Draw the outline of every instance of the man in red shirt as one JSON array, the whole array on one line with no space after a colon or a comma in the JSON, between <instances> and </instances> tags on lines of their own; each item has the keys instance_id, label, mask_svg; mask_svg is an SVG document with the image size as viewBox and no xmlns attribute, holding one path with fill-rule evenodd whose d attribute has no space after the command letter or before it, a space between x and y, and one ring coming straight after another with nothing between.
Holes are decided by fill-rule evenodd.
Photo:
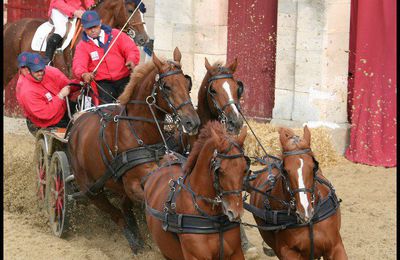
<instances>
[{"instance_id":1,"label":"man in red shirt","mask_svg":"<svg viewBox=\"0 0 400 260\"><path fill-rule=\"evenodd\" d=\"M81 18L85 10L94 4L94 0L51 0L49 8L48 15L52 21L54 25L55 29L53 34L49 38L47 42L45 54L49 62L53 59L53 56L56 49L60 44L67 31L67 25L68 19L74 17Z\"/></svg>"},{"instance_id":2,"label":"man in red shirt","mask_svg":"<svg viewBox=\"0 0 400 260\"><path fill-rule=\"evenodd\" d=\"M100 87L98 91L102 103L113 103L123 91L126 85L129 81L130 71L139 63L140 57L139 50L132 39L122 32L116 40L115 39L120 31L112 28L106 25L102 25L100 18L96 11L86 11L82 16L81 20L84 30L82 37L76 48L73 60L72 70L76 78L81 79L87 83L95 80ZM113 45L95 73L92 73L112 43Z\"/></svg>"},{"instance_id":3,"label":"man in red shirt","mask_svg":"<svg viewBox=\"0 0 400 260\"><path fill-rule=\"evenodd\" d=\"M70 91L70 86L67 85L70 81L61 71L56 68L49 66L45 66L45 63L42 57L36 53L29 53L26 65L28 72L25 76L21 74L18 79L16 96L27 120L28 127L33 135L40 128L44 128L56 126L59 127L65 127L69 124L69 119L65 97L69 95Z\"/></svg>"}]
</instances>

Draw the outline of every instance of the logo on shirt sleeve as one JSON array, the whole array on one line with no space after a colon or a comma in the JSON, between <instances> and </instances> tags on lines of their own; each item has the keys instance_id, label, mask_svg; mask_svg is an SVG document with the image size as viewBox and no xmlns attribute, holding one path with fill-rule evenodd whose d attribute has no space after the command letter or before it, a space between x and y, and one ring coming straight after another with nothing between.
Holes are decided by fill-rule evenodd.
<instances>
[{"instance_id":1,"label":"logo on shirt sleeve","mask_svg":"<svg viewBox=\"0 0 400 260\"><path fill-rule=\"evenodd\" d=\"M50 92L47 92L45 95L45 96L49 102L50 101L52 100L52 96Z\"/></svg>"},{"instance_id":2,"label":"logo on shirt sleeve","mask_svg":"<svg viewBox=\"0 0 400 260\"><path fill-rule=\"evenodd\" d=\"M90 54L92 61L99 60L99 55L97 51L94 51L90 53Z\"/></svg>"}]
</instances>

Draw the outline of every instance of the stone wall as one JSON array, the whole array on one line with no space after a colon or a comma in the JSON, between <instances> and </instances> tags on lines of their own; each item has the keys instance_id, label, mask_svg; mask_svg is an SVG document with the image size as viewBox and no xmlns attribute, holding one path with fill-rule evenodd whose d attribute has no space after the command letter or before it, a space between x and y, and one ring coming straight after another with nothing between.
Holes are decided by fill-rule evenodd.
<instances>
[{"instance_id":1,"label":"stone wall","mask_svg":"<svg viewBox=\"0 0 400 260\"><path fill-rule=\"evenodd\" d=\"M278 7L276 73L275 105L271 123L296 127L306 123L311 127L325 126L331 129L335 144L338 151L343 153L348 139L347 106L347 83L350 16L350 0L278 0Z\"/></svg>"},{"instance_id":2,"label":"stone wall","mask_svg":"<svg viewBox=\"0 0 400 260\"><path fill-rule=\"evenodd\" d=\"M200 0L196 1L186 0L179 1L167 0L147 0L145 3L147 7L154 6L154 16L149 10L145 19L146 23L154 24L155 54L171 60L174 48L178 47L182 54L183 71L192 77L193 85L192 95L193 103L197 105L197 91L206 72L204 65L204 58L207 57L211 64L220 60L226 62L227 44L227 28L228 6L228 0L219 0L217 4L215 0Z\"/></svg>"}]
</instances>

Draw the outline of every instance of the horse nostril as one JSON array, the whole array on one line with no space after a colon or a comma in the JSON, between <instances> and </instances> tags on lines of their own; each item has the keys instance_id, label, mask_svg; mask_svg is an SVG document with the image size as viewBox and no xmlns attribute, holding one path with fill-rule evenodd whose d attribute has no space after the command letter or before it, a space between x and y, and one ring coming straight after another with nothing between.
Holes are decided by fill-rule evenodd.
<instances>
[{"instance_id":1,"label":"horse nostril","mask_svg":"<svg viewBox=\"0 0 400 260\"><path fill-rule=\"evenodd\" d=\"M236 220L235 219L235 215L232 210L228 210L226 215L227 215L230 221Z\"/></svg>"}]
</instances>

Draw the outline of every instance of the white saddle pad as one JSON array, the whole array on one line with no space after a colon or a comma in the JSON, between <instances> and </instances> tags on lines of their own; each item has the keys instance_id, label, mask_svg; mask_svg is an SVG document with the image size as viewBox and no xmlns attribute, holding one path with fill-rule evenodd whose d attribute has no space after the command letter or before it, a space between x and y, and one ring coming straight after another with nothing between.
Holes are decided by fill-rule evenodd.
<instances>
[{"instance_id":1,"label":"white saddle pad","mask_svg":"<svg viewBox=\"0 0 400 260\"><path fill-rule=\"evenodd\" d=\"M38 27L32 40L31 45L32 50L37 51L46 51L47 39L54 26L49 22L47 21ZM70 43L74 35L76 28L76 23L77 19L76 17L68 22L71 23L71 28L68 34L61 47L57 49L63 51Z\"/></svg>"}]
</instances>

